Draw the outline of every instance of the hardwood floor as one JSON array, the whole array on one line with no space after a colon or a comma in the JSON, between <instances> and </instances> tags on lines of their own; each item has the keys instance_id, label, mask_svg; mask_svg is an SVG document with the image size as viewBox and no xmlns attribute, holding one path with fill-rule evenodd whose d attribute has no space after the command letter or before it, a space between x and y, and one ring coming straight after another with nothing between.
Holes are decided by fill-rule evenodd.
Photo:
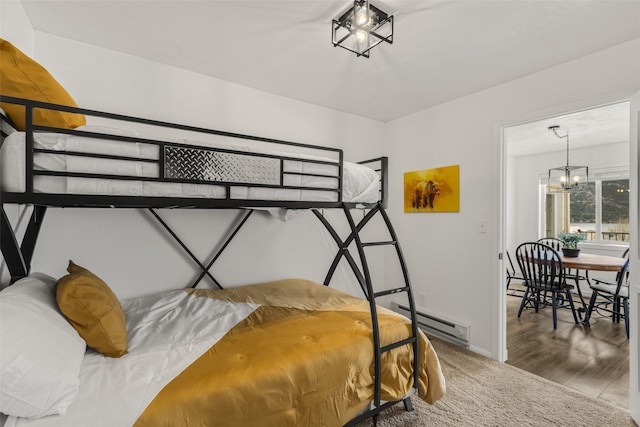
<instances>
[{"instance_id":1,"label":"hardwood floor","mask_svg":"<svg viewBox=\"0 0 640 427\"><path fill-rule=\"evenodd\" d=\"M580 324L576 325L569 310L558 310L558 327L554 332L550 307L543 308L537 313L532 309L525 309L518 320L517 313L521 300L520 296L507 296L507 339L508 359L507 363L581 392L592 397L604 400L617 406L628 409L629 365L629 345L625 330L624 323L614 324L611 319L593 314L590 329ZM512 285L512 290L519 285Z\"/></svg>"}]
</instances>

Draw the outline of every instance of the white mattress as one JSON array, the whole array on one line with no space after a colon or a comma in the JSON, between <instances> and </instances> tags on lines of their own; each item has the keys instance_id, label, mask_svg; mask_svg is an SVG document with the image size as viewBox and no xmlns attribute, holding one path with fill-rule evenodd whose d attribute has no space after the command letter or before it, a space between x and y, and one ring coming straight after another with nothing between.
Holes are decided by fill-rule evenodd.
<instances>
[{"instance_id":1,"label":"white mattress","mask_svg":"<svg viewBox=\"0 0 640 427\"><path fill-rule=\"evenodd\" d=\"M158 177L157 164L141 161L114 160L66 155L63 151L76 151L95 154L127 156L139 159L158 159L158 147L150 144L125 142L51 133L37 133L35 137L34 148L60 151L61 154L38 153L34 158L34 166L36 170L119 175L128 175L136 177ZM225 187L215 184L199 184L68 177L36 176L34 180L34 192L54 194L99 195L116 195L158 197L221 198L226 196ZM2 191L25 192L25 132L15 132L6 138L0 149L0 167L2 171ZM343 202L372 203L377 201L379 196L379 175L369 167L349 162L343 162ZM232 187L231 198L245 200L292 201L313 201L326 202L337 201L337 192L316 190L249 187ZM283 171L310 174L337 175L337 165L307 162L303 160L333 160L304 154L267 151L261 153L283 155L301 160L284 160ZM303 186L307 188L338 188L336 179L316 176L284 174L284 186ZM128 136L136 136L129 131L95 126L85 126L77 129L82 130ZM219 148L231 148L238 151L257 152L254 148L214 144ZM279 177L279 161L265 162L274 164L274 169L266 173ZM195 141L179 141L186 144L212 146L212 144Z\"/></svg>"}]
</instances>

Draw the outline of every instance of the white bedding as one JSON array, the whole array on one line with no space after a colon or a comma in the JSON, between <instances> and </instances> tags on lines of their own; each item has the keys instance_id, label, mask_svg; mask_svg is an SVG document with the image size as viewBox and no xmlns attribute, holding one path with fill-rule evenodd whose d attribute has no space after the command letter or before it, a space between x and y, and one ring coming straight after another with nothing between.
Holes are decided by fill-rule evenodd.
<instances>
[{"instance_id":1,"label":"white bedding","mask_svg":"<svg viewBox=\"0 0 640 427\"><path fill-rule=\"evenodd\" d=\"M36 176L34 182L34 192L58 194L125 195L129 196L166 197L223 198L227 195L223 186L218 185L140 181L136 180L94 179L70 177ZM141 161L110 160L61 154L46 154L38 153L33 160L37 170L120 175L128 175L136 177L158 177L157 164ZM40 133L35 135L35 148L63 151L77 151L94 154L127 156L139 159L158 159L158 148L150 144L126 142L60 134ZM15 132L6 138L0 149L0 165L2 172L2 187L3 191L20 192L25 191L25 132ZM372 203L379 199L379 175L369 167L344 161L343 174L343 202ZM231 199L285 201L337 201L337 193L330 191L250 187L232 187ZM283 171L312 174L337 175L337 166L333 165L291 160L284 160ZM337 179L306 175L284 174L284 185L337 189ZM77 129L130 136L127 131L86 126ZM314 156L287 153L286 156L303 159L332 160ZM235 150L257 152L253 148L233 146ZM276 175L279 182L279 169L274 169L270 175ZM193 145L204 145L195 141L181 141ZM279 168L279 161L274 161L275 166ZM217 148L228 148L217 144Z\"/></svg>"},{"instance_id":2,"label":"white bedding","mask_svg":"<svg viewBox=\"0 0 640 427\"><path fill-rule=\"evenodd\" d=\"M177 290L129 300L122 302L126 315L128 335L128 354L120 358L109 358L89 349L83 360L80 372L80 387L76 397L64 416L55 415L36 419L9 417L4 427L28 426L33 427L100 427L131 426L162 388L205 352L239 322L251 314L259 305L255 304L224 301L210 298L194 297L183 291Z\"/></svg>"},{"instance_id":3,"label":"white bedding","mask_svg":"<svg viewBox=\"0 0 640 427\"><path fill-rule=\"evenodd\" d=\"M64 415L52 415L34 419L9 417L6 427L84 427L206 425L222 426L253 425L287 426L308 425L343 425L365 408L374 397L372 371L374 356L369 324L371 315L368 302L322 285L302 279L288 279L222 290L203 289L167 291L121 302L127 321L128 353L119 358L108 358L88 348L79 368L79 386L77 394ZM382 400L400 400L412 392L414 385L412 353L407 345L397 351L385 353L381 362ZM418 395L430 404L444 395L445 384L438 358L426 337L420 333ZM381 343L385 344L410 336L410 320L379 306Z\"/></svg>"}]
</instances>

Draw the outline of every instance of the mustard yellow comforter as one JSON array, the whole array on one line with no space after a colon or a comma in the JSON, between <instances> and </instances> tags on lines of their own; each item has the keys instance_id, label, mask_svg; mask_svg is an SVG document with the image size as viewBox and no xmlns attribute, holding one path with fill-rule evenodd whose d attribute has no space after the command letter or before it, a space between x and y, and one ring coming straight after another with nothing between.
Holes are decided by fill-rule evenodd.
<instances>
[{"instance_id":1,"label":"mustard yellow comforter","mask_svg":"<svg viewBox=\"0 0 640 427\"><path fill-rule=\"evenodd\" d=\"M306 280L293 279L223 290L189 290L195 297L260 304L258 308L235 326L214 345L158 393L138 419L135 426L342 426L365 408L373 398L373 349L369 308L368 302ZM408 345L383 354L383 400L401 400L410 392L413 383L411 346ZM445 394L445 384L438 358L427 338L420 333L419 397L432 404ZM380 309L380 329L382 345L410 337L410 322L389 310Z\"/></svg>"}]
</instances>

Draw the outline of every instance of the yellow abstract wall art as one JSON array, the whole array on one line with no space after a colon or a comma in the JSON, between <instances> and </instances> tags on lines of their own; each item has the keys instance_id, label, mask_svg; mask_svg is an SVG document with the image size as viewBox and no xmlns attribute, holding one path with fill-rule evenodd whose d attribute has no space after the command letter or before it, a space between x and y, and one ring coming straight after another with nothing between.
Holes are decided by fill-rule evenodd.
<instances>
[{"instance_id":1,"label":"yellow abstract wall art","mask_svg":"<svg viewBox=\"0 0 640 427\"><path fill-rule=\"evenodd\" d=\"M404 173L404 212L408 213L429 212L460 212L459 173L459 165L448 166Z\"/></svg>"}]
</instances>

